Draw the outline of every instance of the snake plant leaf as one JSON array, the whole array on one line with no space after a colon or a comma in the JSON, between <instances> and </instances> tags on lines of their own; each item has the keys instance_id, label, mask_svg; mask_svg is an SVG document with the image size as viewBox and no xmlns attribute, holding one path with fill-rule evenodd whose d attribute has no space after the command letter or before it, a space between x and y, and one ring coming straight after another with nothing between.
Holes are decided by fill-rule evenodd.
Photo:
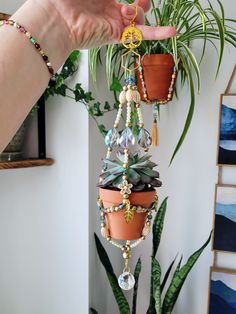
<instances>
[{"instance_id":1,"label":"snake plant leaf","mask_svg":"<svg viewBox=\"0 0 236 314\"><path fill-rule=\"evenodd\" d=\"M134 271L135 284L133 293L132 310L132 314L136 314L137 300L138 290L139 278L142 267L141 259L139 258Z\"/></svg>"},{"instance_id":2,"label":"snake plant leaf","mask_svg":"<svg viewBox=\"0 0 236 314\"><path fill-rule=\"evenodd\" d=\"M94 234L97 251L101 262L104 267L111 287L115 298L119 308L121 314L130 314L130 310L128 302L118 284L117 278L114 272L112 265L106 252L101 242L96 234Z\"/></svg>"},{"instance_id":3,"label":"snake plant leaf","mask_svg":"<svg viewBox=\"0 0 236 314\"><path fill-rule=\"evenodd\" d=\"M161 205L160 206L154 220L152 231L153 233L153 246L152 257L154 258L156 255L161 239L162 232L164 224L164 222L167 206L167 202L168 198L165 198Z\"/></svg>"},{"instance_id":4,"label":"snake plant leaf","mask_svg":"<svg viewBox=\"0 0 236 314\"><path fill-rule=\"evenodd\" d=\"M159 263L154 257L152 260L152 274L151 274L153 282L153 293L155 301L155 309L157 314L161 314L162 313L161 296L161 286L160 282L161 276L161 268Z\"/></svg>"},{"instance_id":5,"label":"snake plant leaf","mask_svg":"<svg viewBox=\"0 0 236 314\"><path fill-rule=\"evenodd\" d=\"M202 247L190 256L190 257L187 262L177 273L173 278L166 293L163 303L162 314L171 314L174 307L179 294L186 279L189 273L207 245L208 245L211 239L212 233L211 233L209 237Z\"/></svg>"},{"instance_id":6,"label":"snake plant leaf","mask_svg":"<svg viewBox=\"0 0 236 314\"><path fill-rule=\"evenodd\" d=\"M165 287L165 286L170 274L173 267L177 258L177 254L176 256L168 268L166 272L162 282L161 285L161 293L162 293Z\"/></svg>"},{"instance_id":7,"label":"snake plant leaf","mask_svg":"<svg viewBox=\"0 0 236 314\"><path fill-rule=\"evenodd\" d=\"M190 67L187 58L183 53L179 52L179 54L181 57L182 65L184 68L185 69L188 80L189 85L190 97L191 99L189 109L185 123L184 128L181 135L179 140L176 146L173 154L170 161L169 166L171 165L176 155L184 141L190 127L194 112L195 106L195 92L194 85L191 68Z\"/></svg>"},{"instance_id":8,"label":"snake plant leaf","mask_svg":"<svg viewBox=\"0 0 236 314\"><path fill-rule=\"evenodd\" d=\"M164 222L167 206L167 199L166 197L160 206L154 220L153 225L152 231L153 235L153 242L152 259L155 258L161 239L162 232L164 224ZM153 289L154 285L153 279L151 276L150 291L150 296L149 307L147 313L148 314L156 314L155 304L154 293L153 295L154 287ZM152 262L151 269L151 275L153 271L152 269L153 265L153 263Z\"/></svg>"},{"instance_id":9,"label":"snake plant leaf","mask_svg":"<svg viewBox=\"0 0 236 314\"><path fill-rule=\"evenodd\" d=\"M90 314L98 314L98 313L95 309L91 308L90 309Z\"/></svg>"},{"instance_id":10,"label":"snake plant leaf","mask_svg":"<svg viewBox=\"0 0 236 314\"><path fill-rule=\"evenodd\" d=\"M173 275L173 278L175 278L179 273L181 267L183 256L184 255L182 255L178 264Z\"/></svg>"}]
</instances>

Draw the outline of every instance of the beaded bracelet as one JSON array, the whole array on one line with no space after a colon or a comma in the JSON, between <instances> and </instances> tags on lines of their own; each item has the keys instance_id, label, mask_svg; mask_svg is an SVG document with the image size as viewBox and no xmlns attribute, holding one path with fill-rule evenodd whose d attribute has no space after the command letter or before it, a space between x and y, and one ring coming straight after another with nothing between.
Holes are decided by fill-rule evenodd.
<instances>
[{"instance_id":1,"label":"beaded bracelet","mask_svg":"<svg viewBox=\"0 0 236 314\"><path fill-rule=\"evenodd\" d=\"M22 33L26 35L26 36L34 46L36 49L40 54L47 67L50 74L53 78L55 72L50 62L48 57L45 52L40 46L36 39L22 26L18 23L13 20L9 20L0 20L0 26L7 25L13 26L14 27L20 31Z\"/></svg>"}]
</instances>

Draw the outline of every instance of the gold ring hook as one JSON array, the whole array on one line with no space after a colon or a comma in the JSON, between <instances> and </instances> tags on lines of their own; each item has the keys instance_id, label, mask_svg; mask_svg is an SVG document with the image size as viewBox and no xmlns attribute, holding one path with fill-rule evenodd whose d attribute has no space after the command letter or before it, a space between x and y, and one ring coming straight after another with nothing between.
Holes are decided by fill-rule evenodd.
<instances>
[{"instance_id":1,"label":"gold ring hook","mask_svg":"<svg viewBox=\"0 0 236 314\"><path fill-rule=\"evenodd\" d=\"M134 4L130 4L128 5L132 6L135 10L134 16L130 22L130 24L134 24L136 17L137 19L138 13L138 6Z\"/></svg>"}]
</instances>

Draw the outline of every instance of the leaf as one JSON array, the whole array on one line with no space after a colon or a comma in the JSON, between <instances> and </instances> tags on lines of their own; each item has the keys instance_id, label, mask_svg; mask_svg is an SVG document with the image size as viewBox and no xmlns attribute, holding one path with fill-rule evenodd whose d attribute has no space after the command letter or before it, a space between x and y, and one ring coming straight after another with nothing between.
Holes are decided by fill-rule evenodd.
<instances>
[{"instance_id":1,"label":"leaf","mask_svg":"<svg viewBox=\"0 0 236 314\"><path fill-rule=\"evenodd\" d=\"M118 284L117 278L113 270L113 268L110 261L108 256L104 248L97 235L95 234L94 233L97 251L101 262L104 267L111 287L115 298L119 308L121 314L130 314L130 310L129 305L121 289Z\"/></svg>"},{"instance_id":2,"label":"leaf","mask_svg":"<svg viewBox=\"0 0 236 314\"><path fill-rule=\"evenodd\" d=\"M211 233L209 237L202 247L190 256L190 257L187 262L174 276L171 283L170 284L165 296L163 303L163 314L171 313L174 307L180 292L185 281L189 273L207 245L208 245L211 239L212 233Z\"/></svg>"},{"instance_id":3,"label":"leaf","mask_svg":"<svg viewBox=\"0 0 236 314\"><path fill-rule=\"evenodd\" d=\"M164 220L167 206L167 198L166 197L160 206L154 220L153 225L152 231L153 233L153 242L152 259L155 258L160 242L163 228L164 224ZM156 314L155 305L155 301L153 293L154 285L153 279L151 276L151 280L150 295L149 308L147 314ZM151 272L152 274L152 270L151 268ZM153 267L153 262L152 265Z\"/></svg>"},{"instance_id":4,"label":"leaf","mask_svg":"<svg viewBox=\"0 0 236 314\"><path fill-rule=\"evenodd\" d=\"M99 130L101 133L101 134L105 136L107 132L105 125L101 124L98 125Z\"/></svg>"},{"instance_id":5,"label":"leaf","mask_svg":"<svg viewBox=\"0 0 236 314\"><path fill-rule=\"evenodd\" d=\"M101 48L102 47L98 47L89 50L89 67L92 80L94 85L96 86L97 80L97 65Z\"/></svg>"},{"instance_id":6,"label":"leaf","mask_svg":"<svg viewBox=\"0 0 236 314\"><path fill-rule=\"evenodd\" d=\"M95 309L91 308L90 309L90 314L98 314L98 313Z\"/></svg>"},{"instance_id":7,"label":"leaf","mask_svg":"<svg viewBox=\"0 0 236 314\"><path fill-rule=\"evenodd\" d=\"M167 202L168 198L165 198L161 205L160 206L154 220L152 231L153 233L153 246L152 257L154 258L156 255L161 239L162 232L164 224L164 222L167 206Z\"/></svg>"},{"instance_id":8,"label":"leaf","mask_svg":"<svg viewBox=\"0 0 236 314\"><path fill-rule=\"evenodd\" d=\"M104 110L110 111L111 109L111 107L108 101L106 101L104 106Z\"/></svg>"},{"instance_id":9,"label":"leaf","mask_svg":"<svg viewBox=\"0 0 236 314\"><path fill-rule=\"evenodd\" d=\"M161 292L163 292L165 286L170 274L172 269L177 257L177 254L176 256L168 268L166 272L163 280L161 284Z\"/></svg>"},{"instance_id":10,"label":"leaf","mask_svg":"<svg viewBox=\"0 0 236 314\"><path fill-rule=\"evenodd\" d=\"M127 172L128 181L130 181L130 183L134 184L134 185L138 183L139 182L141 177L140 176L138 172L137 172L133 169L129 168Z\"/></svg>"},{"instance_id":11,"label":"leaf","mask_svg":"<svg viewBox=\"0 0 236 314\"><path fill-rule=\"evenodd\" d=\"M158 178L159 176L159 172L156 171L149 168L142 168L144 169L140 169L140 173L141 172L149 176L154 178Z\"/></svg>"},{"instance_id":12,"label":"leaf","mask_svg":"<svg viewBox=\"0 0 236 314\"><path fill-rule=\"evenodd\" d=\"M139 276L142 268L141 259L139 258L134 271L135 284L134 289L133 295L132 310L132 314L136 314L137 298L138 292Z\"/></svg>"},{"instance_id":13,"label":"leaf","mask_svg":"<svg viewBox=\"0 0 236 314\"><path fill-rule=\"evenodd\" d=\"M173 154L170 161L169 166L171 165L176 155L184 141L185 138L188 132L192 120L195 107L195 93L193 80L192 73L187 60L185 56L179 52L179 53L181 56L181 60L183 64L184 69L185 69L188 80L190 93L190 98L191 98L190 102L189 109L185 123L184 128L181 135L179 140L176 146Z\"/></svg>"},{"instance_id":14,"label":"leaf","mask_svg":"<svg viewBox=\"0 0 236 314\"><path fill-rule=\"evenodd\" d=\"M127 224L128 224L133 220L134 216L134 212L131 208L130 204L126 204L126 209L124 213L124 217Z\"/></svg>"},{"instance_id":15,"label":"leaf","mask_svg":"<svg viewBox=\"0 0 236 314\"><path fill-rule=\"evenodd\" d=\"M152 273L151 273L153 284L153 293L155 301L155 309L157 314L161 314L161 287L160 283L161 273L161 268L159 263L154 257L152 260Z\"/></svg>"},{"instance_id":16,"label":"leaf","mask_svg":"<svg viewBox=\"0 0 236 314\"><path fill-rule=\"evenodd\" d=\"M112 82L110 86L110 91L119 92L122 90L122 86L118 78L114 76L112 80Z\"/></svg>"}]
</instances>

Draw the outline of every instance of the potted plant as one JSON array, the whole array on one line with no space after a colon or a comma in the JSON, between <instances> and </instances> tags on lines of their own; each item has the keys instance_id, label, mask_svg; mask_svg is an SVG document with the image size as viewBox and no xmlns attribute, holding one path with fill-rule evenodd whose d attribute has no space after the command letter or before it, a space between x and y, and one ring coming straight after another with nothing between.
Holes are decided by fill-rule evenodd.
<instances>
[{"instance_id":1,"label":"potted plant","mask_svg":"<svg viewBox=\"0 0 236 314\"><path fill-rule=\"evenodd\" d=\"M205 243L196 251L192 254L184 265L182 265L182 256L177 263L177 255L170 264L165 274L162 274L161 267L156 257L161 239L164 223L167 207L167 197L159 208L155 217L152 229L153 237L153 244L151 256L150 287L150 299L149 306L146 313L149 314L169 314L173 311L182 288L188 275L204 250L211 240L211 234ZM138 293L138 288L140 284L139 278L142 267L141 259L139 258L134 271L135 283L132 304L130 305L127 299L117 282L117 278L109 258L101 242L95 233L95 239L97 252L101 262L104 267L118 307L121 314L134 314L138 313L137 305ZM99 314L95 309L91 308L90 313L95 314ZM140 297L143 299L143 293Z\"/></svg>"},{"instance_id":2,"label":"potted plant","mask_svg":"<svg viewBox=\"0 0 236 314\"><path fill-rule=\"evenodd\" d=\"M218 63L216 67L216 75L218 74L222 60L226 42L236 47L236 32L234 27L236 20L227 18L225 16L223 4L217 0L218 8L209 1L207 6L202 5L199 0L192 1L186 0L163 0L157 1L151 0L152 8L151 13L152 17L146 16L146 24L151 25L150 20L154 19L156 25L166 26L171 25L176 27L177 33L177 37L159 41L144 41L140 46L137 51L142 56L139 69L136 72L138 83L138 88L142 99L147 103L165 104L172 99L174 90L177 91L175 84L177 77L177 73L182 86L186 84L189 86L190 96L189 109L183 131L171 159L172 161L183 142L190 126L195 108L195 98L196 94L200 89L201 81L200 68L199 66L206 52L207 47L207 43L212 44L218 54ZM120 57L123 53L124 49L122 45L110 45L106 47L105 59L106 57L106 69L108 84L110 88L113 78L121 82L123 75L122 69L117 64ZM101 57L101 49L98 48L90 51L90 69L94 83L96 83L96 74L97 64ZM192 46L194 42L198 42L202 49L202 54L199 61L193 51ZM126 0L127 3L132 3L132 0ZM193 83L196 77L197 83ZM220 44L216 46L217 41Z\"/></svg>"},{"instance_id":3,"label":"potted plant","mask_svg":"<svg viewBox=\"0 0 236 314\"><path fill-rule=\"evenodd\" d=\"M159 179L159 173L153 169L158 165L150 161L150 155L144 155L142 156L138 153L130 154L128 166L125 170L123 167L124 161L124 154L118 152L116 160L110 159L105 159L104 162L108 166L107 170L100 175L100 180L99 185L100 189L99 193L100 197L99 202L99 207L103 206L106 210L106 216L107 223L106 225L106 230L103 223L102 226L102 233L104 237L111 237L120 240L134 240L147 236L150 230L150 221L152 217L151 210L156 208L156 193L155 188L161 186L161 183ZM127 187L130 194L129 198L131 206L130 211L127 211L123 201L122 195L119 188L123 181L123 175L128 183Z\"/></svg>"}]
</instances>

